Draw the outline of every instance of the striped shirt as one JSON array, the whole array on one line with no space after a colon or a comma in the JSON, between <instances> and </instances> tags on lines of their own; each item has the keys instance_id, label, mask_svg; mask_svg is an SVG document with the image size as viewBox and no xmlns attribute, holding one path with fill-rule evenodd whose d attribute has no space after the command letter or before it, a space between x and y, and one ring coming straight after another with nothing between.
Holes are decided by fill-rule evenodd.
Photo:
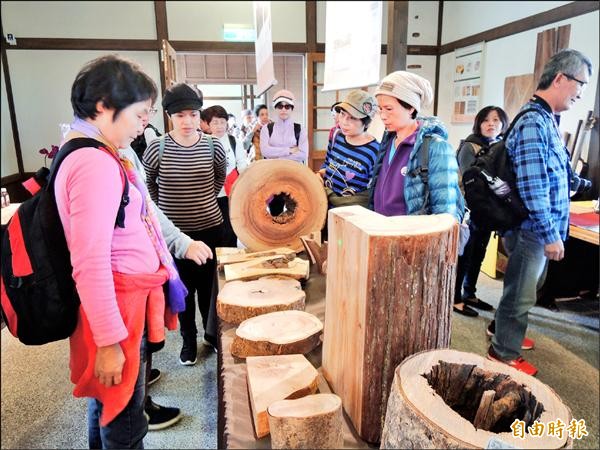
<instances>
[{"instance_id":1,"label":"striped shirt","mask_svg":"<svg viewBox=\"0 0 600 450\"><path fill-rule=\"evenodd\" d=\"M333 190L337 195L348 196L366 190L369 183L373 175L373 171L380 147L378 142L374 139L366 144L357 146L348 143L344 135L339 131L334 134L335 141L330 144L323 164L320 169L325 169L324 181L326 186Z\"/></svg>"},{"instance_id":2,"label":"striped shirt","mask_svg":"<svg viewBox=\"0 0 600 450\"><path fill-rule=\"evenodd\" d=\"M177 144L169 134L164 139L164 151L159 165L159 154L160 138L152 141L144 154L143 164L147 177L146 181L151 198L172 222L183 232L198 231L222 224L223 220L216 198L225 180L226 163L225 152L218 139L213 138L214 158L212 158L209 143L205 134L192 146L187 147Z\"/></svg>"}]
</instances>

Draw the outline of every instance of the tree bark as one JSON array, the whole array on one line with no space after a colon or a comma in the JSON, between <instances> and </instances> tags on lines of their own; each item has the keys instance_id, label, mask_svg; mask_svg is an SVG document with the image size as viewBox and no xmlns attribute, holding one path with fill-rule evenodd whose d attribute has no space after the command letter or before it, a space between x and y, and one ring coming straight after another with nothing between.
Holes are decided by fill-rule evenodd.
<instances>
[{"instance_id":1,"label":"tree bark","mask_svg":"<svg viewBox=\"0 0 600 450\"><path fill-rule=\"evenodd\" d=\"M423 350L448 347L450 340L450 319L453 297L457 256L458 224L449 214L421 216L385 217L358 206L333 208L329 213L329 250L327 264L326 310L323 351L323 372L335 393L341 397L345 409L361 437L368 442L379 442L390 387L395 367L407 356Z\"/></svg>"},{"instance_id":2,"label":"tree bark","mask_svg":"<svg viewBox=\"0 0 600 450\"><path fill-rule=\"evenodd\" d=\"M249 318L277 311L294 310L304 310L305 304L305 294L301 287L300 282L291 278L283 277L263 277L253 281L234 281L226 283L219 292L217 298L217 315L226 322L237 325Z\"/></svg>"},{"instance_id":3,"label":"tree bark","mask_svg":"<svg viewBox=\"0 0 600 450\"><path fill-rule=\"evenodd\" d=\"M272 448L291 449L336 449L343 448L342 419L341 399L336 394L314 394L295 400L284 400L273 403L268 409L268 415Z\"/></svg>"},{"instance_id":4,"label":"tree bark","mask_svg":"<svg viewBox=\"0 0 600 450\"><path fill-rule=\"evenodd\" d=\"M307 354L320 344L320 337L323 327L322 322L314 315L301 311L289 311L281 311L260 315L243 321L236 330L236 335L231 346L231 352L235 357L244 358L251 356L261 356L291 354Z\"/></svg>"}]
</instances>

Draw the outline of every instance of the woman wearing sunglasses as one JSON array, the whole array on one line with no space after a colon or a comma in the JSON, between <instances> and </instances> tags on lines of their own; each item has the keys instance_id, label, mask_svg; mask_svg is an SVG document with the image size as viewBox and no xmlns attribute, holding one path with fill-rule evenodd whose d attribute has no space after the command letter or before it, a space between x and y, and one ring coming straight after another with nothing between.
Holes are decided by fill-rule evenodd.
<instances>
[{"instance_id":1,"label":"woman wearing sunglasses","mask_svg":"<svg viewBox=\"0 0 600 450\"><path fill-rule=\"evenodd\" d=\"M308 152L308 142L306 130L299 124L294 122L291 117L294 107L295 98L293 93L287 90L281 90L275 93L272 104L275 109L277 119L274 123L262 128L260 136L260 147L262 155L264 159L289 159L303 163L306 161Z\"/></svg>"}]
</instances>

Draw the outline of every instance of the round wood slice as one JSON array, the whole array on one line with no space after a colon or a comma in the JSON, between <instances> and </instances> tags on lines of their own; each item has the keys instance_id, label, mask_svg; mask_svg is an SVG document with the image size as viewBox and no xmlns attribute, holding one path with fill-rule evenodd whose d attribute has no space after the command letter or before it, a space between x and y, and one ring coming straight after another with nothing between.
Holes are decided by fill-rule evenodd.
<instances>
[{"instance_id":1,"label":"round wood slice","mask_svg":"<svg viewBox=\"0 0 600 450\"><path fill-rule=\"evenodd\" d=\"M292 278L275 276L266 276L253 281L237 281L227 282L220 291L217 297L217 315L223 320L229 323L237 325L249 318L276 311L295 310L304 310L305 304L305 294L301 287L300 282Z\"/></svg>"},{"instance_id":2,"label":"round wood slice","mask_svg":"<svg viewBox=\"0 0 600 450\"><path fill-rule=\"evenodd\" d=\"M309 449L343 448L342 420L342 403L340 397L334 394L316 394L293 400L283 400L275 402L268 407L268 415L272 448Z\"/></svg>"},{"instance_id":3,"label":"round wood slice","mask_svg":"<svg viewBox=\"0 0 600 450\"><path fill-rule=\"evenodd\" d=\"M517 414L526 414L528 410L532 417L545 424L558 419L568 425L572 419L571 412L552 389L540 381L507 365L491 361L477 355L453 350L435 350L418 353L405 359L396 369L388 402L380 448L487 448L490 439L501 441L517 448L545 448L549 449L572 448L572 441L565 429L562 439L545 434L540 437L532 436L525 431L525 438L514 437L509 425L516 419L510 414L504 418L503 431L494 432L475 428L471 421L461 415L479 418L488 414L486 403L490 390L495 391L493 410L500 412L510 410ZM514 409L507 406L515 398ZM518 421L527 419L517 416ZM447 402L453 404L452 410Z\"/></svg>"},{"instance_id":4,"label":"round wood slice","mask_svg":"<svg viewBox=\"0 0 600 450\"><path fill-rule=\"evenodd\" d=\"M274 312L253 317L242 322L236 329L236 335L231 346L231 353L235 356L242 358L250 356L261 356L291 354L302 354L309 353L321 343L320 336L324 325L316 316L302 311L291 310Z\"/></svg>"},{"instance_id":5,"label":"round wood slice","mask_svg":"<svg viewBox=\"0 0 600 450\"><path fill-rule=\"evenodd\" d=\"M241 242L252 251L259 251L277 247L287 247L300 252L303 248L299 237L313 231L322 229L326 219L327 209L327 200L322 184L311 170L303 164L289 160L260 160L254 162L239 177L233 187L230 196L230 217L233 228Z\"/></svg>"}]
</instances>

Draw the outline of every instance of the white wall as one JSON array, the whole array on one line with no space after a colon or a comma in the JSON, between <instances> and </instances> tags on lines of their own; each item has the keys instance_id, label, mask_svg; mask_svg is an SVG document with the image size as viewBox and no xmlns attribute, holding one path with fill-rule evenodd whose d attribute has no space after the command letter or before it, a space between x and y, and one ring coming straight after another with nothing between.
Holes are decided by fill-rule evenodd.
<instances>
[{"instance_id":1,"label":"white wall","mask_svg":"<svg viewBox=\"0 0 600 450\"><path fill-rule=\"evenodd\" d=\"M581 51L592 60L594 71L589 84L581 99L570 110L562 113L560 131L574 133L579 119L585 119L588 110L593 110L594 97L596 90L600 62L598 22L600 18L599 11L587 14L487 43L485 51L482 90L482 107L493 104L504 107L504 81L507 76L519 75L533 73L535 60L537 36L539 32L571 23L569 47ZM454 63L454 52L441 56L440 73L440 88L438 110L438 115L448 127L451 144L455 146L471 132L472 124L450 124L453 103L452 96L452 86Z\"/></svg>"},{"instance_id":2,"label":"white wall","mask_svg":"<svg viewBox=\"0 0 600 450\"><path fill-rule=\"evenodd\" d=\"M444 2L442 36L442 45L451 42L521 19L570 3L569 1L447 1Z\"/></svg>"},{"instance_id":3,"label":"white wall","mask_svg":"<svg viewBox=\"0 0 600 450\"><path fill-rule=\"evenodd\" d=\"M18 173L18 169L15 150L8 105L4 75L3 66L0 62L1 84L1 94L1 139L0 143L2 151L1 152L1 175L2 177L13 174Z\"/></svg>"},{"instance_id":4,"label":"white wall","mask_svg":"<svg viewBox=\"0 0 600 450\"><path fill-rule=\"evenodd\" d=\"M132 39L156 39L156 32L154 6L154 1L2 1L1 6L3 29L4 33L11 33L16 37L18 42L19 37L62 38L86 38L109 39L127 38Z\"/></svg>"},{"instance_id":5,"label":"white wall","mask_svg":"<svg viewBox=\"0 0 600 450\"><path fill-rule=\"evenodd\" d=\"M38 153L39 149L60 144L60 134L59 123L71 122L73 114L70 102L71 86L76 75L85 63L108 52L101 51L84 51L8 50L7 54L22 152L25 171L35 171L43 165L43 156ZM160 91L159 69L157 52L120 52L119 54L138 62L152 78ZM162 115L158 114L151 121L159 130L163 129ZM4 113L3 116L3 141L9 138L4 135ZM10 152L2 146L2 155ZM160 105L160 97L156 105ZM14 169L11 173L18 172Z\"/></svg>"},{"instance_id":6,"label":"white wall","mask_svg":"<svg viewBox=\"0 0 600 450\"><path fill-rule=\"evenodd\" d=\"M253 1L169 1L166 3L167 9L167 18L170 40L223 41L223 24L242 24L254 26ZM272 28L272 42L305 42L306 38L305 25L305 1L286 1L284 2L271 2Z\"/></svg>"}]
</instances>

